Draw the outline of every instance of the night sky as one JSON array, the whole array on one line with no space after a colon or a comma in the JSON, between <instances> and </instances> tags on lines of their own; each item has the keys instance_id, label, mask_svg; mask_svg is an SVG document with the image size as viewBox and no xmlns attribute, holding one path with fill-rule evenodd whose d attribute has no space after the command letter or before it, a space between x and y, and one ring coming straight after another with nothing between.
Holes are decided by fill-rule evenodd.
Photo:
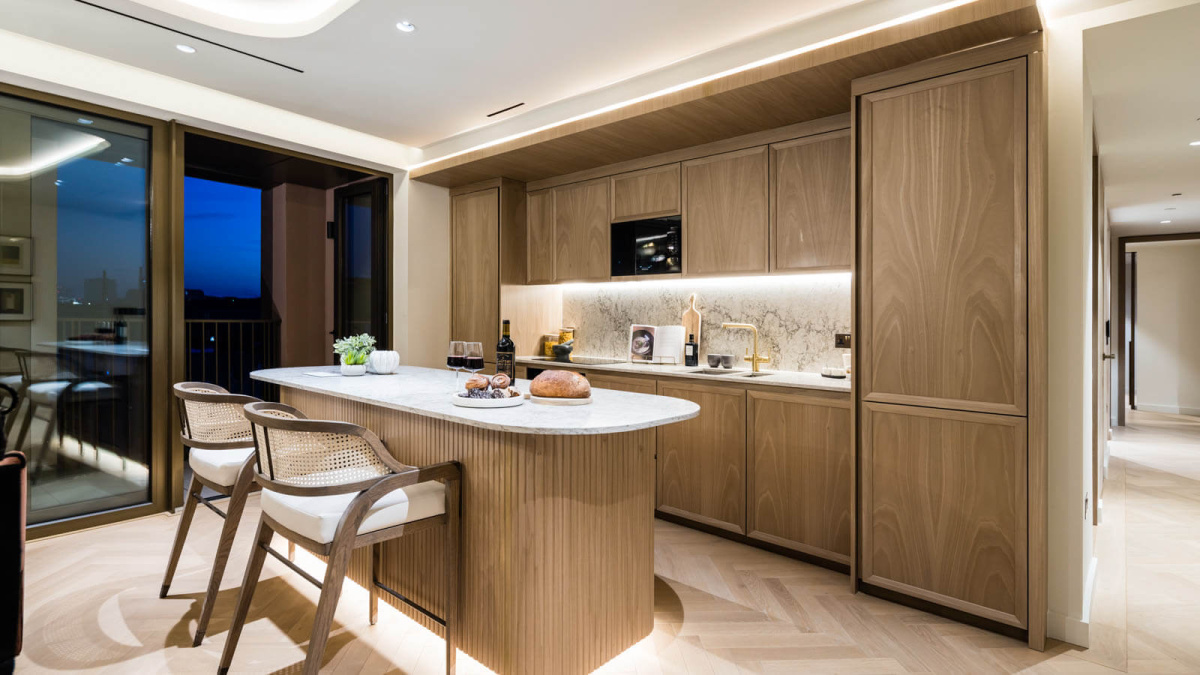
<instances>
[{"instance_id":1,"label":"night sky","mask_svg":"<svg viewBox=\"0 0 1200 675\"><path fill-rule=\"evenodd\" d=\"M202 289L206 295L251 298L259 297L261 293L261 191L257 189L187 177L185 183L185 289Z\"/></svg>"},{"instance_id":2,"label":"night sky","mask_svg":"<svg viewBox=\"0 0 1200 675\"><path fill-rule=\"evenodd\" d=\"M60 292L69 297L82 297L85 280L105 275L116 281L118 299L139 286L138 271L146 266L146 171L134 166L117 166L110 162L82 159L59 166L56 174L61 183L57 189L57 271Z\"/></svg>"}]
</instances>

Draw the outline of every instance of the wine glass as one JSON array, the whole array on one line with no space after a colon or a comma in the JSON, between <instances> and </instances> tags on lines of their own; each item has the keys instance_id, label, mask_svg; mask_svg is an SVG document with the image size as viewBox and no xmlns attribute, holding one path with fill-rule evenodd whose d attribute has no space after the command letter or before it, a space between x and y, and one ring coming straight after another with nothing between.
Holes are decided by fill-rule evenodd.
<instances>
[{"instance_id":1,"label":"wine glass","mask_svg":"<svg viewBox=\"0 0 1200 675\"><path fill-rule=\"evenodd\" d=\"M484 361L482 343L478 342L466 342L465 362L465 369L470 371L476 373L484 368Z\"/></svg>"},{"instance_id":2,"label":"wine glass","mask_svg":"<svg viewBox=\"0 0 1200 675\"><path fill-rule=\"evenodd\" d=\"M447 367L455 371L455 391L457 391L459 374L465 365L466 342L461 341L450 341L447 357Z\"/></svg>"}]
</instances>

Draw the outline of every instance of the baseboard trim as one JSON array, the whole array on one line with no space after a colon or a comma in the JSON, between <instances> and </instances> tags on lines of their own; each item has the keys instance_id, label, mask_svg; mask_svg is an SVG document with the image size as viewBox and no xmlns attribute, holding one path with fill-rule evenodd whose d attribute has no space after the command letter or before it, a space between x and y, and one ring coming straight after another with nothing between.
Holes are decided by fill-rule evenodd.
<instances>
[{"instance_id":1,"label":"baseboard trim","mask_svg":"<svg viewBox=\"0 0 1200 675\"><path fill-rule=\"evenodd\" d=\"M1200 408L1184 407L1143 403L1138 403L1138 411L1172 414L1191 416L1200 416Z\"/></svg>"},{"instance_id":2,"label":"baseboard trim","mask_svg":"<svg viewBox=\"0 0 1200 675\"><path fill-rule=\"evenodd\" d=\"M1084 648L1088 648L1090 640L1090 613L1095 586L1098 559L1094 556L1089 563L1084 589L1084 601L1082 611L1082 618L1069 617L1053 611L1047 611L1047 636Z\"/></svg>"}]
</instances>

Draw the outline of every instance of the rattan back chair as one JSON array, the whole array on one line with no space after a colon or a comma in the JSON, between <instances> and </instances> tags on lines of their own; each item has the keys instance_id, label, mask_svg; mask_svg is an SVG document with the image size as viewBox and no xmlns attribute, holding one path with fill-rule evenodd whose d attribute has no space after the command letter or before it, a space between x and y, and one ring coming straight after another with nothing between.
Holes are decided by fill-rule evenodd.
<instances>
[{"instance_id":1,"label":"rattan back chair","mask_svg":"<svg viewBox=\"0 0 1200 675\"><path fill-rule=\"evenodd\" d=\"M376 434L361 426L345 422L308 420L298 409L279 403L254 403L245 406L245 414L254 427L257 479L262 486L262 513L256 543L252 551L218 672L228 673L266 554L278 555L267 547L275 532L315 553L329 557L323 582L319 582L289 561L280 561L322 589L303 668L304 675L318 674L343 581L354 549L372 545L372 575L369 614L372 625L377 619L380 590L414 607L445 628L447 673L454 673L458 607L461 468L456 461L421 467L408 466L393 458ZM437 526L443 527L445 539L446 606L440 617L378 583L382 542ZM333 496L339 496L336 509L330 507Z\"/></svg>"},{"instance_id":2,"label":"rattan back chair","mask_svg":"<svg viewBox=\"0 0 1200 675\"><path fill-rule=\"evenodd\" d=\"M224 521L194 637L194 647L203 641L238 526L249 494L256 489L253 467L255 457L252 427L242 411L245 404L259 402L255 397L230 393L218 385L201 382L182 382L174 385L182 442L190 450L188 460L191 476L167 568L160 591L160 597L167 596L197 505L202 504L222 517ZM205 487L221 495L230 496L227 508L223 511L201 494Z\"/></svg>"}]
</instances>

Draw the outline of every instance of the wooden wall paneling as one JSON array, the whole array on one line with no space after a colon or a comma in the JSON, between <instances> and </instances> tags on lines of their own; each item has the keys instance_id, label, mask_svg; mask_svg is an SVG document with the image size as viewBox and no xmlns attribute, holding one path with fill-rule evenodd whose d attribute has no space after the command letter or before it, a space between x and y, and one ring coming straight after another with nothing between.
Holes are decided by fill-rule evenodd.
<instances>
[{"instance_id":1,"label":"wooden wall paneling","mask_svg":"<svg viewBox=\"0 0 1200 675\"><path fill-rule=\"evenodd\" d=\"M849 400L810 397L800 394L748 391L747 536L846 564L850 561L851 550L851 492L852 442Z\"/></svg>"},{"instance_id":2,"label":"wooden wall paneling","mask_svg":"<svg viewBox=\"0 0 1200 675\"><path fill-rule=\"evenodd\" d=\"M860 411L863 490L861 502L863 524L860 574L865 582L1013 626L1027 626L1027 509L1026 420L1019 417L864 402Z\"/></svg>"},{"instance_id":3,"label":"wooden wall paneling","mask_svg":"<svg viewBox=\"0 0 1200 675\"><path fill-rule=\"evenodd\" d=\"M979 0L942 12L823 46L773 63L530 134L502 143L413 167L412 178L449 187L501 175L530 182L763 130L847 112L849 104L846 92L854 79L1006 38L1028 34L1043 26L1034 0Z\"/></svg>"},{"instance_id":4,"label":"wooden wall paneling","mask_svg":"<svg viewBox=\"0 0 1200 675\"><path fill-rule=\"evenodd\" d=\"M530 284L540 284L553 283L557 280L555 272L556 251L553 192L549 189L529 192L527 196L527 273L526 282Z\"/></svg>"},{"instance_id":5,"label":"wooden wall paneling","mask_svg":"<svg viewBox=\"0 0 1200 675\"><path fill-rule=\"evenodd\" d=\"M698 418L658 428L658 487L657 508L662 511L740 534L745 534L746 464L746 391L742 388L659 381L657 394L690 400L701 406Z\"/></svg>"},{"instance_id":6,"label":"wooden wall paneling","mask_svg":"<svg viewBox=\"0 0 1200 675\"><path fill-rule=\"evenodd\" d=\"M495 672L552 675L591 672L650 633L653 628L653 429L601 436L537 436L491 431L284 387L282 399L314 417L350 421L374 430L399 460L417 466L455 459L463 464L460 650ZM381 582L438 613L444 607L440 528L384 544ZM371 572L370 548L356 550L347 575L358 584L368 586ZM442 627L385 593L380 598L439 635Z\"/></svg>"},{"instance_id":7,"label":"wooden wall paneling","mask_svg":"<svg viewBox=\"0 0 1200 675\"><path fill-rule=\"evenodd\" d=\"M768 272L768 147L761 146L683 162L683 192L684 276L692 276L764 273Z\"/></svg>"},{"instance_id":8,"label":"wooden wall paneling","mask_svg":"<svg viewBox=\"0 0 1200 675\"><path fill-rule=\"evenodd\" d=\"M860 295L860 380L863 400L1024 415L1026 407L1026 246L1027 152L1025 59L1018 59L865 95L860 98L859 204L863 243ZM949 188L936 191L918 188L932 183Z\"/></svg>"},{"instance_id":9,"label":"wooden wall paneling","mask_svg":"<svg viewBox=\"0 0 1200 675\"><path fill-rule=\"evenodd\" d=\"M486 361L495 363L495 346L499 339L500 271L500 191L498 187L451 197L451 279L451 339L482 342Z\"/></svg>"},{"instance_id":10,"label":"wooden wall paneling","mask_svg":"<svg viewBox=\"0 0 1200 675\"><path fill-rule=\"evenodd\" d=\"M610 180L611 210L611 222L676 215L681 212L680 167L678 163L611 176Z\"/></svg>"},{"instance_id":11,"label":"wooden wall paneling","mask_svg":"<svg viewBox=\"0 0 1200 675\"><path fill-rule=\"evenodd\" d=\"M771 272L834 269L849 269L851 261L851 241L854 229L851 219L850 132L845 130L770 145L770 218Z\"/></svg>"},{"instance_id":12,"label":"wooden wall paneling","mask_svg":"<svg viewBox=\"0 0 1200 675\"><path fill-rule=\"evenodd\" d=\"M609 182L606 178L593 181L559 187L553 190L555 251L556 255L555 268L557 281L608 281L611 277L609 203Z\"/></svg>"}]
</instances>

